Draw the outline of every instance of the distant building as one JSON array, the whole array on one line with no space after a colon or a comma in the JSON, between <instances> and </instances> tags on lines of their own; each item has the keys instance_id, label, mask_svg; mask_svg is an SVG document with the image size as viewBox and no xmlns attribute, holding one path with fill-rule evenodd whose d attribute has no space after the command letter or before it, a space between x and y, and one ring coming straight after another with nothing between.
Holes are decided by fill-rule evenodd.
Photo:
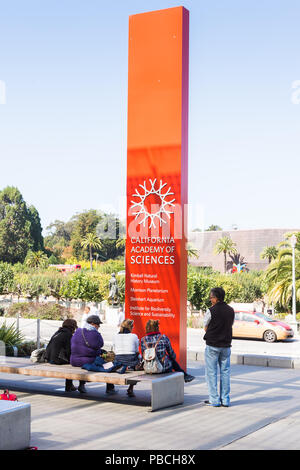
<instances>
[{"instance_id":1,"label":"distant building","mask_svg":"<svg viewBox=\"0 0 300 470\"><path fill-rule=\"evenodd\" d=\"M224 257L222 254L214 255L214 249L216 244L219 239L225 236L230 237L236 244L236 248L240 256L244 261L249 270L260 270L265 269L268 265L268 260L264 260L260 258L262 251L269 246L276 246L285 239L285 234L291 232L300 231L300 229L290 229L266 229L244 230L220 231L194 232L189 232L189 241L193 248L198 251L198 258L192 257L188 260L191 265L205 267L211 267L216 271L224 272ZM228 269L230 272L230 268L233 263L229 255L227 255Z\"/></svg>"}]
</instances>

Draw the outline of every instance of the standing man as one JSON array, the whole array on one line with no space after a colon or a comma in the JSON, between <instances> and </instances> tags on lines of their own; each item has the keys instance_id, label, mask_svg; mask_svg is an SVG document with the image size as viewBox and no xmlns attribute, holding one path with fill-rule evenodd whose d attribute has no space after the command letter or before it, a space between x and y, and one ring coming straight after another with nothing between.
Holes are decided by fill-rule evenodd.
<instances>
[{"instance_id":1,"label":"standing man","mask_svg":"<svg viewBox=\"0 0 300 470\"><path fill-rule=\"evenodd\" d=\"M122 305L119 307L118 320L118 326L119 328L125 319L125 314L123 306Z\"/></svg>"},{"instance_id":2,"label":"standing man","mask_svg":"<svg viewBox=\"0 0 300 470\"><path fill-rule=\"evenodd\" d=\"M203 402L207 405L216 407L223 406L228 407L230 404L230 360L232 336L232 327L234 320L234 309L224 302L225 296L225 292L221 286L210 290L210 299L212 306L207 311L204 318L204 326L205 332L204 339L206 342L205 356L206 378L209 394L209 400ZM218 393L218 367L220 370L220 393Z\"/></svg>"},{"instance_id":3,"label":"standing man","mask_svg":"<svg viewBox=\"0 0 300 470\"><path fill-rule=\"evenodd\" d=\"M101 324L102 322L102 320L101 320L99 311L94 307L93 306L93 312L89 306L86 306L84 310L84 314L82 315L81 322L81 328L87 328L89 327L89 323L87 321L88 317L92 315L95 315L99 317L100 321Z\"/></svg>"}]
</instances>

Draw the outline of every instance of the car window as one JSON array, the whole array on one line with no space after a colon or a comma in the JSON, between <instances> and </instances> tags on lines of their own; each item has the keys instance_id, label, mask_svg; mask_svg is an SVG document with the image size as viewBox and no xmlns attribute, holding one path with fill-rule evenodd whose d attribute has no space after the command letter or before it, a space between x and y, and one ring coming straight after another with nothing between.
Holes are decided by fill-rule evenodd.
<instances>
[{"instance_id":1,"label":"car window","mask_svg":"<svg viewBox=\"0 0 300 470\"><path fill-rule=\"evenodd\" d=\"M251 322L255 322L255 320L256 320L254 316L245 314L243 314L243 321Z\"/></svg>"},{"instance_id":2,"label":"car window","mask_svg":"<svg viewBox=\"0 0 300 470\"><path fill-rule=\"evenodd\" d=\"M267 315L261 314L263 313L256 312L256 316L257 316L262 319L268 322L272 322L275 320L271 318L266 316Z\"/></svg>"},{"instance_id":3,"label":"car window","mask_svg":"<svg viewBox=\"0 0 300 470\"><path fill-rule=\"evenodd\" d=\"M235 313L235 322L237 320L241 320L241 314L239 313Z\"/></svg>"}]
</instances>

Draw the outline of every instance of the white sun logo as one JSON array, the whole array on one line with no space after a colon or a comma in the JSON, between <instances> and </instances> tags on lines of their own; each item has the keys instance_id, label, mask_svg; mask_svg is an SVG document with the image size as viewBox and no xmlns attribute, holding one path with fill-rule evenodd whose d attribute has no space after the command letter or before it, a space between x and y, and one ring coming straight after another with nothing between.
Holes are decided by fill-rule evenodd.
<instances>
[{"instance_id":1,"label":"white sun logo","mask_svg":"<svg viewBox=\"0 0 300 470\"><path fill-rule=\"evenodd\" d=\"M167 198L175 194L171 191L171 186L166 190L165 186L168 184L161 182L156 184L156 179L153 180L149 179L150 185L150 189L147 188L146 180L143 184L139 184L139 187L144 191L140 192L136 189L134 194L131 196L140 199L136 202L131 199L132 205L132 209L134 209L133 215L135 215L135 220L140 218L139 224L141 224L145 227L147 221L150 220L150 224L149 228L153 227L156 228L155 221L158 220L160 226L167 221L163 217L164 213L170 220L170 215L175 212L169 209L176 206L172 203L174 203L175 199L167 200ZM158 205L159 207L157 211L153 213L150 213L145 205L145 202L148 197L152 195L154 195L159 201Z\"/></svg>"}]
</instances>

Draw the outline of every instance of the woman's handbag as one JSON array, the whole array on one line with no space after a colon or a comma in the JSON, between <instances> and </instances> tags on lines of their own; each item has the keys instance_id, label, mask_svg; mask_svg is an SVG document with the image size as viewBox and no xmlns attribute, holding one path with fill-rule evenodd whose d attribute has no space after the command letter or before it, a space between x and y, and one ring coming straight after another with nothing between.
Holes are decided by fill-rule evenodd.
<instances>
[{"instance_id":1,"label":"woman's handbag","mask_svg":"<svg viewBox=\"0 0 300 470\"><path fill-rule=\"evenodd\" d=\"M31 362L36 362L41 363L46 362L45 358L46 348L40 348L33 351L32 352L30 358Z\"/></svg>"},{"instance_id":2,"label":"woman's handbag","mask_svg":"<svg viewBox=\"0 0 300 470\"><path fill-rule=\"evenodd\" d=\"M115 354L114 351L110 351L103 353L101 356L107 364L109 362L114 362L115 358Z\"/></svg>"}]
</instances>

